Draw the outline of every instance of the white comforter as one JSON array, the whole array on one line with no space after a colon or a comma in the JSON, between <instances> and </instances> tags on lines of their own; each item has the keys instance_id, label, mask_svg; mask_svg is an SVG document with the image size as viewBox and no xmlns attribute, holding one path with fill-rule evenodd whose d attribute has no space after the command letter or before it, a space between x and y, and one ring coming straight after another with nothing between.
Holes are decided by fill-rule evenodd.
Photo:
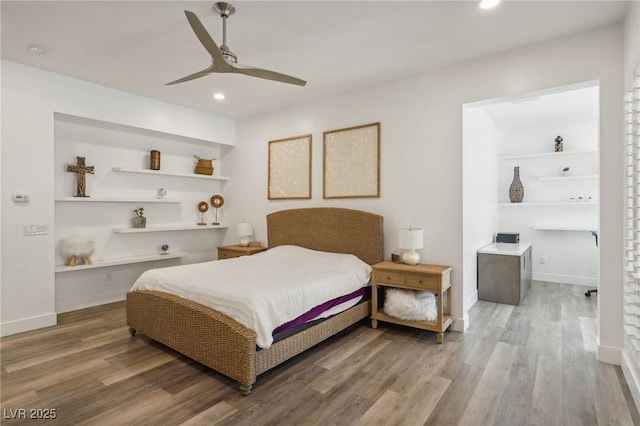
<instances>
[{"instance_id":1,"label":"white comforter","mask_svg":"<svg viewBox=\"0 0 640 426\"><path fill-rule=\"evenodd\" d=\"M192 300L226 314L257 333L257 346L267 348L273 343L272 332L278 326L294 319L321 303L352 292L368 284L372 268L354 255L321 252L294 246L279 246L258 254L219 261L214 261L148 270L138 278L131 290L156 290L170 293Z\"/></svg>"}]
</instances>

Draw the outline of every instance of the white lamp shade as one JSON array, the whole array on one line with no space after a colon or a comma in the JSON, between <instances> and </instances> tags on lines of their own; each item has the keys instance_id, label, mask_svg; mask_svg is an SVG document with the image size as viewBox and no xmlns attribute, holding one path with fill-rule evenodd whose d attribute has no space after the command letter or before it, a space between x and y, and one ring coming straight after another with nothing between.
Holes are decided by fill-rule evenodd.
<instances>
[{"instance_id":1,"label":"white lamp shade","mask_svg":"<svg viewBox=\"0 0 640 426\"><path fill-rule=\"evenodd\" d=\"M399 247L403 249L423 249L423 230L420 228L411 228L400 229L399 234Z\"/></svg>"},{"instance_id":2,"label":"white lamp shade","mask_svg":"<svg viewBox=\"0 0 640 426\"><path fill-rule=\"evenodd\" d=\"M251 223L245 222L241 222L237 227L237 232L239 236L249 236L253 234L254 232L253 226Z\"/></svg>"}]
</instances>

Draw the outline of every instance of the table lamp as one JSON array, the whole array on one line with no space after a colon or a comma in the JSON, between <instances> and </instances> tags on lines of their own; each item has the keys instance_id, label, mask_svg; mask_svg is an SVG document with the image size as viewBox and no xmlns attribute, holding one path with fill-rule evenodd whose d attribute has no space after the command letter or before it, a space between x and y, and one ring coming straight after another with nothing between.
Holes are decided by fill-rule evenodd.
<instances>
[{"instance_id":1,"label":"table lamp","mask_svg":"<svg viewBox=\"0 0 640 426\"><path fill-rule=\"evenodd\" d=\"M251 239L250 237L254 234L253 224L246 222L241 222L237 227L237 232L240 237L239 245L243 247L249 246Z\"/></svg>"},{"instance_id":2,"label":"table lamp","mask_svg":"<svg viewBox=\"0 0 640 426\"><path fill-rule=\"evenodd\" d=\"M420 228L415 228L411 227L404 229L400 229L399 234L399 247L405 250L402 255L402 261L407 264L411 265L415 265L420 262L420 257L416 250L417 249L423 249L423 230Z\"/></svg>"}]
</instances>

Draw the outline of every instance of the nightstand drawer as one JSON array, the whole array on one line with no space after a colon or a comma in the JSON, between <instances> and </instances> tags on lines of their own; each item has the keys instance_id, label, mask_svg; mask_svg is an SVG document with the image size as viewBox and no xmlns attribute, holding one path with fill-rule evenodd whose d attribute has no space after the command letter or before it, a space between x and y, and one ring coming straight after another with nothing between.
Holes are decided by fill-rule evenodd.
<instances>
[{"instance_id":1,"label":"nightstand drawer","mask_svg":"<svg viewBox=\"0 0 640 426\"><path fill-rule=\"evenodd\" d=\"M218 258L221 259L226 259L238 257L243 256L244 254L236 252L229 250L222 249L218 249Z\"/></svg>"},{"instance_id":2,"label":"nightstand drawer","mask_svg":"<svg viewBox=\"0 0 640 426\"><path fill-rule=\"evenodd\" d=\"M405 274L405 284L409 286L424 289L433 290L437 291L438 287L438 278L431 276L412 274Z\"/></svg>"},{"instance_id":3,"label":"nightstand drawer","mask_svg":"<svg viewBox=\"0 0 640 426\"><path fill-rule=\"evenodd\" d=\"M405 283L405 275L402 273L393 272L385 271L378 271L375 276L377 281L380 283L391 284L399 284L401 285Z\"/></svg>"}]
</instances>

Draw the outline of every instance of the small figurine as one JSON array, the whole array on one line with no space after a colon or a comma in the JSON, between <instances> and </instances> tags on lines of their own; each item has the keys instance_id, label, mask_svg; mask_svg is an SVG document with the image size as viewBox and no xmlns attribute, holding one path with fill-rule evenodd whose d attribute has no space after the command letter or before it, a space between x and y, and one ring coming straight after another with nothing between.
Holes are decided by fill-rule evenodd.
<instances>
[{"instance_id":1,"label":"small figurine","mask_svg":"<svg viewBox=\"0 0 640 426\"><path fill-rule=\"evenodd\" d=\"M137 216L133 218L133 227L136 228L145 228L146 226L146 217L144 217L144 211L143 206L139 208L134 210Z\"/></svg>"},{"instance_id":2,"label":"small figurine","mask_svg":"<svg viewBox=\"0 0 640 426\"><path fill-rule=\"evenodd\" d=\"M167 194L167 190L164 188L160 188L158 191L157 199L165 199L165 197Z\"/></svg>"},{"instance_id":3,"label":"small figurine","mask_svg":"<svg viewBox=\"0 0 640 426\"><path fill-rule=\"evenodd\" d=\"M554 153L555 152L562 152L563 150L563 139L561 136L557 136L555 139Z\"/></svg>"},{"instance_id":4,"label":"small figurine","mask_svg":"<svg viewBox=\"0 0 640 426\"><path fill-rule=\"evenodd\" d=\"M564 167L562 171L562 176L566 176L565 177L570 175L570 167Z\"/></svg>"}]
</instances>

